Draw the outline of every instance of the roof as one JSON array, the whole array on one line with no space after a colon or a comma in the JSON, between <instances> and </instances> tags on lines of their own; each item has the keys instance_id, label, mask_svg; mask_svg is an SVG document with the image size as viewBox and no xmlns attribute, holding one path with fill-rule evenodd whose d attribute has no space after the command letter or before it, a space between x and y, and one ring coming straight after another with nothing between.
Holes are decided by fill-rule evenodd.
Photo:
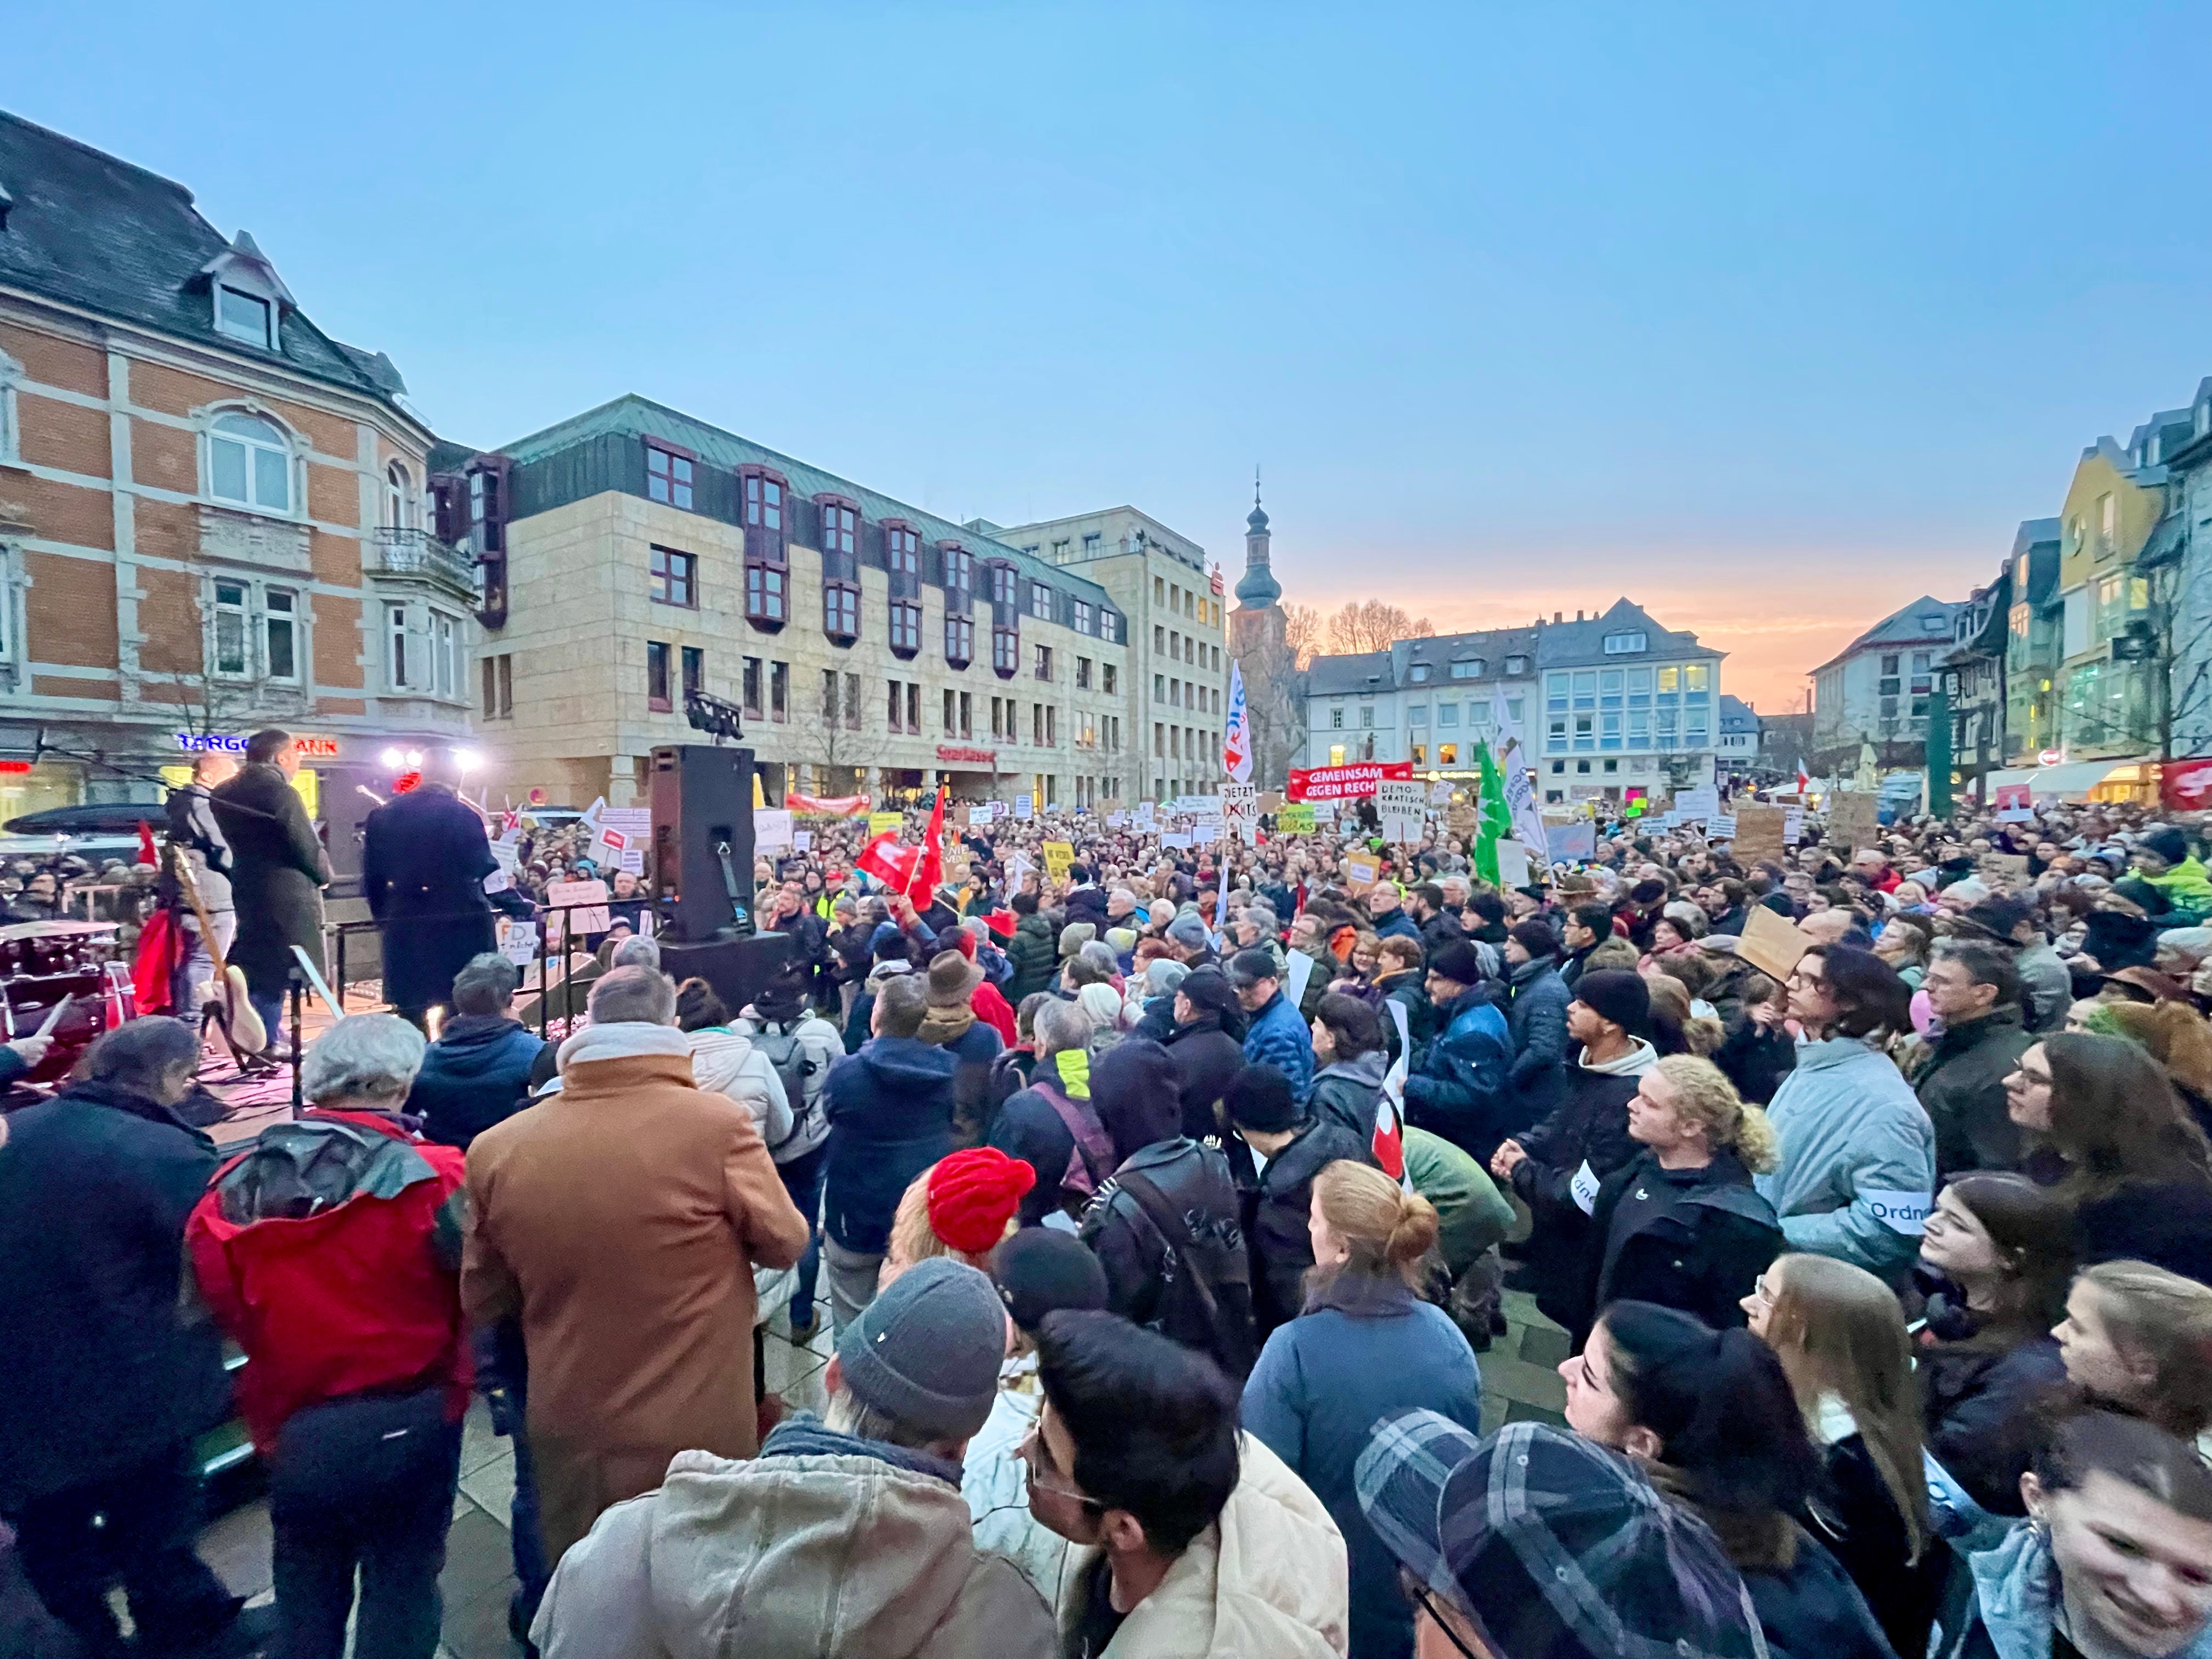
<instances>
[{"instance_id":1,"label":"roof","mask_svg":"<svg viewBox=\"0 0 2212 1659\"><path fill-rule=\"evenodd\" d=\"M982 532L944 519L634 393L625 395L501 447L498 452L517 464L528 464L606 434L661 438L696 453L702 460L726 470L745 465L766 465L782 474L792 493L805 497L833 493L858 501L866 518L908 520L927 540L952 540L984 557L1002 560L1036 579L1110 608L1113 602L1104 588L1063 567L1039 559Z\"/></svg>"},{"instance_id":2,"label":"roof","mask_svg":"<svg viewBox=\"0 0 2212 1659\"><path fill-rule=\"evenodd\" d=\"M1332 656L1317 655L1311 659L1306 672L1306 693L1311 696L1345 696L1395 690L1391 652L1384 652Z\"/></svg>"},{"instance_id":3,"label":"roof","mask_svg":"<svg viewBox=\"0 0 2212 1659\"><path fill-rule=\"evenodd\" d=\"M1951 622L1960 606L1959 603L1941 601L1924 594L1885 618L1851 641L1842 652L1809 672L1816 674L1862 652L1879 646L1912 643L1924 644L1941 640L1948 648L1951 640ZM1923 617L1939 617L1943 623L1940 631L1923 628Z\"/></svg>"},{"instance_id":4,"label":"roof","mask_svg":"<svg viewBox=\"0 0 2212 1659\"><path fill-rule=\"evenodd\" d=\"M1003 527L981 518L967 521L967 526L1009 543L1024 537L1048 535L1053 530L1082 522L1119 519L1134 520L1144 529L1142 538L1145 548L1155 549L1199 572L1206 569L1204 547L1151 515L1126 503L1097 510ZM1097 556L1115 556L1132 550L1119 544L1102 550Z\"/></svg>"},{"instance_id":5,"label":"roof","mask_svg":"<svg viewBox=\"0 0 2212 1659\"><path fill-rule=\"evenodd\" d=\"M2012 549L2012 556L2015 557L2044 544L2056 544L2063 539L2062 522L2056 516L2022 520L2018 526Z\"/></svg>"},{"instance_id":6,"label":"roof","mask_svg":"<svg viewBox=\"0 0 2212 1659\"><path fill-rule=\"evenodd\" d=\"M281 353L264 351L216 331L208 268L230 255L266 260L242 231L237 242L228 240L195 210L191 191L177 183L11 114L0 111L0 185L12 199L0 235L0 284L218 349L228 355L274 361L317 379L392 402L404 387L387 357L336 343L288 302L278 329Z\"/></svg>"},{"instance_id":7,"label":"roof","mask_svg":"<svg viewBox=\"0 0 2212 1659\"><path fill-rule=\"evenodd\" d=\"M1693 632L1668 630L1655 622L1644 610L1623 597L1603 614L1577 621L1541 623L1538 629L1538 664L1545 668L1588 663L1628 664L1642 659L1696 654L1718 659L1726 653L1699 644ZM1644 653L1607 653L1603 647L1607 635L1637 630L1647 634L1649 643Z\"/></svg>"},{"instance_id":8,"label":"roof","mask_svg":"<svg viewBox=\"0 0 2212 1659\"><path fill-rule=\"evenodd\" d=\"M1720 697L1720 730L1723 732L1757 732L1760 721L1752 706L1729 694L1723 693Z\"/></svg>"}]
</instances>

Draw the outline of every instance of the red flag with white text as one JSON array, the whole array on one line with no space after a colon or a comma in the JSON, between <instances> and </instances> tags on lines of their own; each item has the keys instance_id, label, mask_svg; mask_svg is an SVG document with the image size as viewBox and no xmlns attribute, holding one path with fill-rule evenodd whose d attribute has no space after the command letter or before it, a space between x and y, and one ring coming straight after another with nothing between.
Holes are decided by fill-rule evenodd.
<instances>
[{"instance_id":1,"label":"red flag with white text","mask_svg":"<svg viewBox=\"0 0 2212 1659\"><path fill-rule=\"evenodd\" d=\"M949 786L941 785L930 817L915 875L909 885L908 896L918 910L927 907L934 899L936 890L943 879L942 842L944 820Z\"/></svg>"}]
</instances>

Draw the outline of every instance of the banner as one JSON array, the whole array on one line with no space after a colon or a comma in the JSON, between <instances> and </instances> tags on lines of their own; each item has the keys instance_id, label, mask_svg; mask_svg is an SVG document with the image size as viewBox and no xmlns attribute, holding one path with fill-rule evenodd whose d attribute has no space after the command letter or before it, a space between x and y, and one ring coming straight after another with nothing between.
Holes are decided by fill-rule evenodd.
<instances>
[{"instance_id":1,"label":"banner","mask_svg":"<svg viewBox=\"0 0 2212 1659\"><path fill-rule=\"evenodd\" d=\"M786 810L799 815L844 818L858 817L868 811L871 798L864 794L836 798L817 798L787 790L783 804Z\"/></svg>"},{"instance_id":2,"label":"banner","mask_svg":"<svg viewBox=\"0 0 2212 1659\"><path fill-rule=\"evenodd\" d=\"M1304 769L1291 769L1286 793L1293 801L1343 800L1373 796L1376 784L1384 781L1409 781L1413 775L1412 763L1367 763Z\"/></svg>"},{"instance_id":3,"label":"banner","mask_svg":"<svg viewBox=\"0 0 2212 1659\"><path fill-rule=\"evenodd\" d=\"M1240 785L1248 782L1253 768L1246 694L1240 665L1232 657L1224 732L1224 769L1230 777Z\"/></svg>"},{"instance_id":4,"label":"banner","mask_svg":"<svg viewBox=\"0 0 2212 1659\"><path fill-rule=\"evenodd\" d=\"M1498 763L1503 772L1505 797L1510 816L1510 836L1534 856L1539 856L1547 843L1528 755L1517 738L1508 737L1503 744Z\"/></svg>"}]
</instances>

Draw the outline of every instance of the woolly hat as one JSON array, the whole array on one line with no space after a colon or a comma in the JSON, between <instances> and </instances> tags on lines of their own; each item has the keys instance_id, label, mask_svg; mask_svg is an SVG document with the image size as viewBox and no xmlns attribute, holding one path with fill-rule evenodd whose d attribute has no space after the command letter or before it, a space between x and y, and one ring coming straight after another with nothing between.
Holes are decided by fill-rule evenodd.
<instances>
[{"instance_id":1,"label":"woolly hat","mask_svg":"<svg viewBox=\"0 0 2212 1659\"><path fill-rule=\"evenodd\" d=\"M1558 955L1559 941L1547 924L1530 919L1516 924L1509 930L1509 938L1521 945L1533 960Z\"/></svg>"},{"instance_id":2,"label":"woolly hat","mask_svg":"<svg viewBox=\"0 0 2212 1659\"><path fill-rule=\"evenodd\" d=\"M844 1331L836 1346L844 1383L856 1400L913 1430L948 1440L966 1440L981 1430L995 1401L1005 1342L1005 1308L989 1279L976 1268L947 1257L931 1257L920 1262L882 1289Z\"/></svg>"},{"instance_id":3,"label":"woolly hat","mask_svg":"<svg viewBox=\"0 0 2212 1659\"><path fill-rule=\"evenodd\" d=\"M929 1172L927 1187L928 1218L932 1231L950 1248L972 1256L986 1254L1006 1237L1007 1224L1016 1214L1021 1200L1036 1185L1035 1167L988 1146L957 1151L939 1160Z\"/></svg>"},{"instance_id":4,"label":"woolly hat","mask_svg":"<svg viewBox=\"0 0 2212 1659\"><path fill-rule=\"evenodd\" d=\"M1650 1002L1648 987L1639 973L1618 969L1585 970L1578 978L1573 991L1574 999L1618 1026L1632 1037L1648 1037Z\"/></svg>"},{"instance_id":5,"label":"woolly hat","mask_svg":"<svg viewBox=\"0 0 2212 1659\"><path fill-rule=\"evenodd\" d=\"M1108 928L1104 942L1119 954L1133 951L1138 941L1138 933L1133 930L1122 926Z\"/></svg>"},{"instance_id":6,"label":"woolly hat","mask_svg":"<svg viewBox=\"0 0 2212 1659\"><path fill-rule=\"evenodd\" d=\"M1291 1081L1282 1071L1269 1064L1257 1063L1246 1066L1232 1079L1224 1096L1223 1105L1233 1127L1263 1133L1276 1133L1297 1127L1304 1119L1297 1105Z\"/></svg>"},{"instance_id":7,"label":"woolly hat","mask_svg":"<svg viewBox=\"0 0 2212 1659\"><path fill-rule=\"evenodd\" d=\"M1450 940L1437 951L1428 963L1428 971L1465 986L1479 984L1486 978L1480 958L1471 942L1460 939Z\"/></svg>"},{"instance_id":8,"label":"woolly hat","mask_svg":"<svg viewBox=\"0 0 2212 1659\"><path fill-rule=\"evenodd\" d=\"M2189 854L2186 836L2181 830L2172 826L2162 825L2144 833L2138 837L2138 845L2144 850L2153 853L2169 865L2178 865L2185 860Z\"/></svg>"},{"instance_id":9,"label":"woolly hat","mask_svg":"<svg viewBox=\"0 0 2212 1659\"><path fill-rule=\"evenodd\" d=\"M1178 915L1166 930L1168 939L1188 949L1203 949L1209 943L1209 933L1206 923L1194 912Z\"/></svg>"},{"instance_id":10,"label":"woolly hat","mask_svg":"<svg viewBox=\"0 0 2212 1659\"><path fill-rule=\"evenodd\" d=\"M1096 925L1089 922L1072 922L1063 927L1058 939L1058 954L1063 958L1073 956L1085 944L1097 938L1097 931Z\"/></svg>"},{"instance_id":11,"label":"woolly hat","mask_svg":"<svg viewBox=\"0 0 2212 1659\"><path fill-rule=\"evenodd\" d=\"M1032 1333L1048 1313L1061 1310L1101 1310L1108 1306L1109 1289L1102 1265L1088 1247L1074 1236L1047 1227L1023 1228L998 1249L992 1260L992 1274L1002 1302L1018 1329Z\"/></svg>"},{"instance_id":12,"label":"woolly hat","mask_svg":"<svg viewBox=\"0 0 2212 1659\"><path fill-rule=\"evenodd\" d=\"M1197 1010L1224 1014L1241 1006L1224 973L1216 968L1203 968L1189 973L1176 988Z\"/></svg>"},{"instance_id":13,"label":"woolly hat","mask_svg":"<svg viewBox=\"0 0 2212 1659\"><path fill-rule=\"evenodd\" d=\"M2148 966L2154 957L2155 924L2148 918L2116 909L2094 910L2086 919L2082 949L2107 975L2124 967Z\"/></svg>"}]
</instances>

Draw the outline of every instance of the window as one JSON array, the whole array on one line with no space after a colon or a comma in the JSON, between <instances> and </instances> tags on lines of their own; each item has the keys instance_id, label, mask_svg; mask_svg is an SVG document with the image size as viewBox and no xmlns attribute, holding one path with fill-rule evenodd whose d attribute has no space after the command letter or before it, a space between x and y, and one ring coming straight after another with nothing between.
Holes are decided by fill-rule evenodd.
<instances>
[{"instance_id":1,"label":"window","mask_svg":"<svg viewBox=\"0 0 2212 1659\"><path fill-rule=\"evenodd\" d=\"M502 473L495 468L480 467L469 472L469 508L471 537L478 553L497 553L503 550L503 514L501 500Z\"/></svg>"},{"instance_id":2,"label":"window","mask_svg":"<svg viewBox=\"0 0 2212 1659\"><path fill-rule=\"evenodd\" d=\"M910 528L894 526L887 529L884 538L887 567L891 573L919 576L919 541L917 533Z\"/></svg>"},{"instance_id":3,"label":"window","mask_svg":"<svg viewBox=\"0 0 2212 1659\"><path fill-rule=\"evenodd\" d=\"M1412 666L1409 672L1409 680L1413 683L1425 683L1431 678L1431 666L1426 664L1416 664Z\"/></svg>"},{"instance_id":4,"label":"window","mask_svg":"<svg viewBox=\"0 0 2212 1659\"><path fill-rule=\"evenodd\" d=\"M1407 723L1409 728L1425 727L1428 722L1429 710L1427 705L1417 705L1407 708Z\"/></svg>"},{"instance_id":5,"label":"window","mask_svg":"<svg viewBox=\"0 0 2212 1659\"><path fill-rule=\"evenodd\" d=\"M1092 687L1094 665L1091 659L1079 657L1076 660L1075 684L1078 689L1089 690Z\"/></svg>"},{"instance_id":6,"label":"window","mask_svg":"<svg viewBox=\"0 0 2212 1659\"><path fill-rule=\"evenodd\" d=\"M654 602L686 608L696 608L696 558L694 555L653 545L650 550L650 597Z\"/></svg>"},{"instance_id":7,"label":"window","mask_svg":"<svg viewBox=\"0 0 2212 1659\"><path fill-rule=\"evenodd\" d=\"M703 648L684 646L681 650L681 684L683 691L686 696L704 691Z\"/></svg>"},{"instance_id":8,"label":"window","mask_svg":"<svg viewBox=\"0 0 2212 1659\"><path fill-rule=\"evenodd\" d=\"M1034 647L1034 675L1038 680L1052 681L1054 664L1052 647L1038 645Z\"/></svg>"},{"instance_id":9,"label":"window","mask_svg":"<svg viewBox=\"0 0 2212 1659\"><path fill-rule=\"evenodd\" d=\"M1009 606L1015 603L1015 574L1012 567L1002 562L994 562L989 566L990 578L990 596L994 604Z\"/></svg>"},{"instance_id":10,"label":"window","mask_svg":"<svg viewBox=\"0 0 2212 1659\"><path fill-rule=\"evenodd\" d=\"M1075 632L1087 635L1092 633L1092 607L1088 602L1078 600L1072 604L1072 625Z\"/></svg>"},{"instance_id":11,"label":"window","mask_svg":"<svg viewBox=\"0 0 2212 1659\"><path fill-rule=\"evenodd\" d=\"M972 584L973 554L963 548L948 545L943 549L944 573L944 585L947 590L967 593Z\"/></svg>"},{"instance_id":12,"label":"window","mask_svg":"<svg viewBox=\"0 0 2212 1659\"><path fill-rule=\"evenodd\" d=\"M1436 724L1440 727L1458 726L1460 720L1460 705L1453 702L1438 703L1436 711Z\"/></svg>"},{"instance_id":13,"label":"window","mask_svg":"<svg viewBox=\"0 0 2212 1659\"><path fill-rule=\"evenodd\" d=\"M214 673L219 677L243 678L249 675L247 608L247 589L243 583L215 583Z\"/></svg>"},{"instance_id":14,"label":"window","mask_svg":"<svg viewBox=\"0 0 2212 1659\"><path fill-rule=\"evenodd\" d=\"M431 616L434 694L449 699L461 694L458 626L455 618L444 613L434 611Z\"/></svg>"},{"instance_id":15,"label":"window","mask_svg":"<svg viewBox=\"0 0 2212 1659\"><path fill-rule=\"evenodd\" d=\"M825 633L836 639L848 641L857 638L859 630L860 591L856 584L840 580L825 581L823 594Z\"/></svg>"},{"instance_id":16,"label":"window","mask_svg":"<svg viewBox=\"0 0 2212 1659\"><path fill-rule=\"evenodd\" d=\"M1648 636L1643 630L1607 635L1603 638L1603 649L1606 654L1616 654L1641 652L1648 648Z\"/></svg>"},{"instance_id":17,"label":"window","mask_svg":"<svg viewBox=\"0 0 2212 1659\"><path fill-rule=\"evenodd\" d=\"M761 474L747 474L743 479L744 522L747 526L780 532L783 526L783 485L778 478Z\"/></svg>"},{"instance_id":18,"label":"window","mask_svg":"<svg viewBox=\"0 0 2212 1659\"><path fill-rule=\"evenodd\" d=\"M1508 720L1516 726L1519 726L1524 720L1525 699L1519 697L1511 697L1507 699Z\"/></svg>"},{"instance_id":19,"label":"window","mask_svg":"<svg viewBox=\"0 0 2212 1659\"><path fill-rule=\"evenodd\" d=\"M763 714L763 661L758 658L748 656L743 659L741 678L741 702L744 713L749 717L757 719Z\"/></svg>"},{"instance_id":20,"label":"window","mask_svg":"<svg viewBox=\"0 0 2212 1659\"><path fill-rule=\"evenodd\" d=\"M1443 743L1437 745L1437 763L1441 766L1452 766L1457 763L1457 745L1454 743Z\"/></svg>"},{"instance_id":21,"label":"window","mask_svg":"<svg viewBox=\"0 0 2212 1659\"><path fill-rule=\"evenodd\" d=\"M665 642L648 641L647 644L647 687L649 709L654 712L668 712L672 708L670 690L669 645Z\"/></svg>"},{"instance_id":22,"label":"window","mask_svg":"<svg viewBox=\"0 0 2212 1659\"><path fill-rule=\"evenodd\" d=\"M823 670L823 673L819 713L825 723L834 727L838 720L840 673L835 670Z\"/></svg>"},{"instance_id":23,"label":"window","mask_svg":"<svg viewBox=\"0 0 2212 1659\"><path fill-rule=\"evenodd\" d=\"M904 700L901 684L895 680L887 681L887 722L889 729L893 732L902 732L904 725Z\"/></svg>"},{"instance_id":24,"label":"window","mask_svg":"<svg viewBox=\"0 0 2212 1659\"><path fill-rule=\"evenodd\" d=\"M275 309L270 301L219 284L216 293L216 328L222 335L267 349L276 349L271 330Z\"/></svg>"},{"instance_id":25,"label":"window","mask_svg":"<svg viewBox=\"0 0 2212 1659\"><path fill-rule=\"evenodd\" d=\"M1018 671L1018 635L1012 628L994 626L993 634L993 666L994 671L1003 676L1011 676Z\"/></svg>"},{"instance_id":26,"label":"window","mask_svg":"<svg viewBox=\"0 0 2212 1659\"><path fill-rule=\"evenodd\" d=\"M780 627L787 618L787 572L766 562L749 560L746 568L746 615L749 622L765 627Z\"/></svg>"},{"instance_id":27,"label":"window","mask_svg":"<svg viewBox=\"0 0 2212 1659\"><path fill-rule=\"evenodd\" d=\"M957 693L948 687L942 691L942 732L947 738L957 736Z\"/></svg>"},{"instance_id":28,"label":"window","mask_svg":"<svg viewBox=\"0 0 2212 1659\"><path fill-rule=\"evenodd\" d=\"M1426 745L1423 744L1413 744L1409 750L1411 763L1417 767L1426 765Z\"/></svg>"},{"instance_id":29,"label":"window","mask_svg":"<svg viewBox=\"0 0 2212 1659\"><path fill-rule=\"evenodd\" d=\"M1477 678L1482 674L1486 665L1486 661L1479 657L1455 660L1450 665L1451 678L1462 680Z\"/></svg>"},{"instance_id":30,"label":"window","mask_svg":"<svg viewBox=\"0 0 2212 1659\"><path fill-rule=\"evenodd\" d=\"M1082 535L1083 553L1085 559L1097 557L1101 550L1103 536L1099 532L1091 532Z\"/></svg>"},{"instance_id":31,"label":"window","mask_svg":"<svg viewBox=\"0 0 2212 1659\"><path fill-rule=\"evenodd\" d=\"M790 668L788 663L775 661L769 665L770 720L779 722L787 721L789 715Z\"/></svg>"},{"instance_id":32,"label":"window","mask_svg":"<svg viewBox=\"0 0 2212 1659\"><path fill-rule=\"evenodd\" d=\"M951 666L964 668L973 660L973 620L967 617L947 614L945 618L945 653L946 660Z\"/></svg>"},{"instance_id":33,"label":"window","mask_svg":"<svg viewBox=\"0 0 2212 1659\"><path fill-rule=\"evenodd\" d=\"M963 690L958 694L958 708L959 735L963 738L971 738L973 733L972 715L972 694Z\"/></svg>"},{"instance_id":34,"label":"window","mask_svg":"<svg viewBox=\"0 0 2212 1659\"><path fill-rule=\"evenodd\" d=\"M271 513L288 514L292 511L292 454L283 430L265 417L233 410L215 417L209 436L209 494L215 499Z\"/></svg>"},{"instance_id":35,"label":"window","mask_svg":"<svg viewBox=\"0 0 2212 1659\"><path fill-rule=\"evenodd\" d=\"M1686 698L1693 702L1702 699L1709 693L1711 687L1711 665L1705 664L1692 664L1683 666L1683 690Z\"/></svg>"},{"instance_id":36,"label":"window","mask_svg":"<svg viewBox=\"0 0 2212 1659\"><path fill-rule=\"evenodd\" d=\"M395 461L386 468L384 523L391 528L402 529L411 527L415 517L413 492L410 475L403 465Z\"/></svg>"},{"instance_id":37,"label":"window","mask_svg":"<svg viewBox=\"0 0 2212 1659\"><path fill-rule=\"evenodd\" d=\"M911 601L893 601L889 607L890 647L894 653L905 656L911 656L920 650L921 608L919 605Z\"/></svg>"},{"instance_id":38,"label":"window","mask_svg":"<svg viewBox=\"0 0 2212 1659\"><path fill-rule=\"evenodd\" d=\"M857 552L859 516L853 507L826 501L821 507L822 542L821 551L832 554L854 555Z\"/></svg>"},{"instance_id":39,"label":"window","mask_svg":"<svg viewBox=\"0 0 2212 1659\"><path fill-rule=\"evenodd\" d=\"M1528 659L1524 656L1511 656L1505 659L1504 671L1507 675L1525 675L1528 671Z\"/></svg>"},{"instance_id":40,"label":"window","mask_svg":"<svg viewBox=\"0 0 2212 1659\"><path fill-rule=\"evenodd\" d=\"M1057 539L1051 544L1050 555L1053 562L1064 564L1069 561L1072 544L1069 539Z\"/></svg>"},{"instance_id":41,"label":"window","mask_svg":"<svg viewBox=\"0 0 2212 1659\"><path fill-rule=\"evenodd\" d=\"M1053 706L1046 706L1043 710L1045 718L1045 742L1048 746L1057 746L1057 708Z\"/></svg>"},{"instance_id":42,"label":"window","mask_svg":"<svg viewBox=\"0 0 2212 1659\"><path fill-rule=\"evenodd\" d=\"M388 685L394 690L407 690L415 683L410 673L407 608L404 604L392 603L386 606L386 678Z\"/></svg>"},{"instance_id":43,"label":"window","mask_svg":"<svg viewBox=\"0 0 2212 1659\"><path fill-rule=\"evenodd\" d=\"M647 471L647 494L650 500L689 510L693 505L693 460L689 455L647 441L646 451Z\"/></svg>"},{"instance_id":44,"label":"window","mask_svg":"<svg viewBox=\"0 0 2212 1659\"><path fill-rule=\"evenodd\" d=\"M860 678L859 673L848 672L844 675L844 703L845 724L850 729L859 730L862 726Z\"/></svg>"},{"instance_id":45,"label":"window","mask_svg":"<svg viewBox=\"0 0 2212 1659\"><path fill-rule=\"evenodd\" d=\"M1102 665L1102 689L1107 695L1115 695L1117 691L1118 673L1115 665Z\"/></svg>"},{"instance_id":46,"label":"window","mask_svg":"<svg viewBox=\"0 0 2212 1659\"><path fill-rule=\"evenodd\" d=\"M487 719L512 717L512 655L503 653L495 657L485 657L480 660L483 717Z\"/></svg>"},{"instance_id":47,"label":"window","mask_svg":"<svg viewBox=\"0 0 2212 1659\"><path fill-rule=\"evenodd\" d=\"M1035 582L1031 586L1031 614L1039 619L1048 621L1054 620L1053 591L1048 586Z\"/></svg>"},{"instance_id":48,"label":"window","mask_svg":"<svg viewBox=\"0 0 2212 1659\"><path fill-rule=\"evenodd\" d=\"M1330 717L1330 728L1340 730L1344 726L1344 709L1341 705L1331 706L1329 712Z\"/></svg>"},{"instance_id":49,"label":"window","mask_svg":"<svg viewBox=\"0 0 2212 1659\"><path fill-rule=\"evenodd\" d=\"M2097 553L2098 557L2108 556L2114 550L2117 530L2117 516L2116 500L2112 493L2108 492L2100 495L2097 501L2099 527Z\"/></svg>"}]
</instances>

